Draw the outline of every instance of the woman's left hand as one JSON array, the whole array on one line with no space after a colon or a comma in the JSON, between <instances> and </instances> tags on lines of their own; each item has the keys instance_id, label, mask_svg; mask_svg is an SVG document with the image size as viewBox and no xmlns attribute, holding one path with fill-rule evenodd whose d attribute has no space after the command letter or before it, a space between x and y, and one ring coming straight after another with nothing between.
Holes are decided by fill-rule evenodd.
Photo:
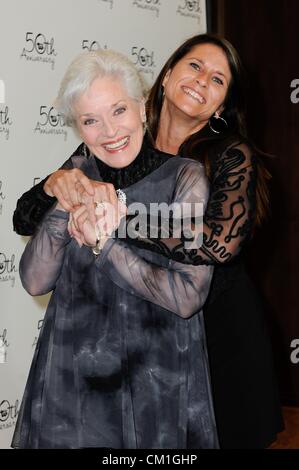
<instances>
[{"instance_id":1,"label":"woman's left hand","mask_svg":"<svg viewBox=\"0 0 299 470\"><path fill-rule=\"evenodd\" d=\"M68 228L70 235L75 238L79 245L95 246L97 237L96 234L95 225L89 218L89 214L85 205L82 205L75 210L75 212L71 213L70 216Z\"/></svg>"}]
</instances>

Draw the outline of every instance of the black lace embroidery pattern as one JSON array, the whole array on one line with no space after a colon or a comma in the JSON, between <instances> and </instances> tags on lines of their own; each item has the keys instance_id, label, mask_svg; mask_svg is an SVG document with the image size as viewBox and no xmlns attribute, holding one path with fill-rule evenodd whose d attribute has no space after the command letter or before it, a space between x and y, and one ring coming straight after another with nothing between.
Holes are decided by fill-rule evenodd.
<instances>
[{"instance_id":1,"label":"black lace embroidery pattern","mask_svg":"<svg viewBox=\"0 0 299 470\"><path fill-rule=\"evenodd\" d=\"M203 264L212 265L229 261L238 253L251 234L255 209L256 166L254 155L245 155L240 146L236 144L229 148L213 162L210 193L208 204L204 218L204 224L203 243L200 249L187 250L184 246L184 239L161 239L127 239L127 242L145 249L149 249L176 261L188 264L199 265ZM150 233L150 226L147 227L148 238Z\"/></svg>"}]
</instances>

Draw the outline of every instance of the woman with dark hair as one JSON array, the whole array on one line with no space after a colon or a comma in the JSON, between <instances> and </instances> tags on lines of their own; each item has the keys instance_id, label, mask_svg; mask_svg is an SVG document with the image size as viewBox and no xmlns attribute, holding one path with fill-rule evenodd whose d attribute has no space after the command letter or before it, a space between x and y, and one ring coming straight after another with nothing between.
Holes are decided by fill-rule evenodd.
<instances>
[{"instance_id":1,"label":"woman with dark hair","mask_svg":"<svg viewBox=\"0 0 299 470\"><path fill-rule=\"evenodd\" d=\"M195 159L203 162L210 182L210 196L204 219L203 243L200 249L187 250L184 245L184 240L172 238L166 239L127 239L128 242L186 264L215 266L211 290L204 309L214 404L219 439L221 448L258 448L267 447L282 428L280 405L273 367L271 348L259 298L244 268L241 248L251 238L254 228L264 217L268 204L267 180L269 176L264 166L262 157L248 141L245 122L242 69L238 55L230 43L223 39L209 35L198 35L188 40L174 52L163 68L151 90L147 103L148 130L147 139L155 147L171 154ZM33 231L48 209L57 198L66 210L74 210L85 191L85 200L94 198L93 182L77 170L66 170L60 169L24 195L19 201L14 216L14 225L18 233L28 234ZM77 229L83 226L78 219ZM88 201L86 212L91 211ZM147 231L150 236L150 224ZM83 150L80 146L77 153Z\"/></svg>"}]
</instances>

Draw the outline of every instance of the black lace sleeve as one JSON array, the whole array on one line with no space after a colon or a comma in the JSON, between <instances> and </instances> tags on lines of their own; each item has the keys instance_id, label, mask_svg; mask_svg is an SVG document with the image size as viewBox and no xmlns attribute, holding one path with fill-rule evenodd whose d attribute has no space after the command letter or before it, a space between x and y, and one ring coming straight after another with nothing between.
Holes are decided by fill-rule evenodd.
<instances>
[{"instance_id":1,"label":"black lace sleeve","mask_svg":"<svg viewBox=\"0 0 299 470\"><path fill-rule=\"evenodd\" d=\"M48 196L43 189L45 183L49 176L26 192L18 199L16 208L13 215L13 227L15 232L20 235L28 236L32 235L47 211L49 210L56 201L56 198Z\"/></svg>"},{"instance_id":2,"label":"black lace sleeve","mask_svg":"<svg viewBox=\"0 0 299 470\"><path fill-rule=\"evenodd\" d=\"M33 235L37 227L40 223L46 213L53 205L58 200L54 197L51 197L46 194L43 188L45 183L49 176L46 177L46 178L26 192L18 199L16 208L13 215L13 227L15 232L20 235L29 236ZM75 155L84 155L86 151L86 148L84 144L80 144L80 145L71 156L59 169L72 169L72 164L71 157Z\"/></svg>"},{"instance_id":3,"label":"black lace sleeve","mask_svg":"<svg viewBox=\"0 0 299 470\"><path fill-rule=\"evenodd\" d=\"M202 264L211 265L228 262L239 253L243 245L251 236L255 214L256 198L255 194L256 182L256 159L249 147L243 143L235 143L215 158L211 165L210 194L206 211L204 216L203 233L203 242L200 249L185 249L184 239L170 238L150 238L149 234L154 233L148 221L147 230L148 238L127 239L127 242L156 252L176 261L186 264L200 265Z\"/></svg>"}]
</instances>

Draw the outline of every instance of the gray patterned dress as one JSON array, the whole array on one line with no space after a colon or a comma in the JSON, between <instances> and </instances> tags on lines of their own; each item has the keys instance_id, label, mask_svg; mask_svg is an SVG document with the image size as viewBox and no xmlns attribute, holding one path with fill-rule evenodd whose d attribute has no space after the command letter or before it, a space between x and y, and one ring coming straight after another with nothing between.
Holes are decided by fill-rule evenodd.
<instances>
[{"instance_id":1,"label":"gray patterned dress","mask_svg":"<svg viewBox=\"0 0 299 470\"><path fill-rule=\"evenodd\" d=\"M48 212L39 228L26 247L20 263L20 275L25 289L32 295L40 295L53 290L31 367L13 440L12 447L28 448L216 448L218 444L211 397L203 320L201 310L208 293L213 270L211 266L191 266L172 261L156 253L128 246L123 240L111 239L106 243L101 255L96 258L89 247L80 248L67 232L68 214L54 208ZM147 205L152 202L206 202L208 197L207 181L202 166L194 161L177 157L170 158L143 145L140 155L130 166L122 170L124 177L134 176L133 183L122 187L127 197L127 205L137 201ZM94 156L73 156L65 164L66 168L79 167L92 179L100 181L104 179ZM151 173L141 171L143 161Z\"/></svg>"}]
</instances>

